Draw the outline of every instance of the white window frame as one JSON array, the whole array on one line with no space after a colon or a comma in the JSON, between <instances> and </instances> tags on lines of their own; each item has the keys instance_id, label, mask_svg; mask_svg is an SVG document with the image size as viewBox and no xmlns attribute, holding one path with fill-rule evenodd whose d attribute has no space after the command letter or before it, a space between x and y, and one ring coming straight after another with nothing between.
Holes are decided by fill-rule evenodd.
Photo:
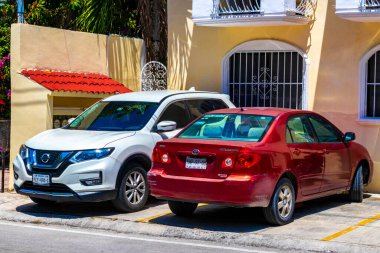
<instances>
[{"instance_id":1,"label":"white window frame","mask_svg":"<svg viewBox=\"0 0 380 253\"><path fill-rule=\"evenodd\" d=\"M380 51L380 45L377 45L364 54L359 63L359 100L358 117L357 121L361 124L376 125L380 125L380 117L375 118L373 117L366 117L367 102L366 99L367 77L367 65L368 61L376 52Z\"/></svg>"},{"instance_id":2,"label":"white window frame","mask_svg":"<svg viewBox=\"0 0 380 253\"><path fill-rule=\"evenodd\" d=\"M302 104L302 109L307 111L308 107L308 95L309 91L308 87L309 79L310 61L306 53L302 50L288 43L283 42L278 40L253 40L251 41L245 42L235 47L226 54L222 60L222 71L221 69L222 77L222 84L221 89L224 94L229 94L229 59L233 54L242 52L243 53L249 51L249 52L256 51L254 52L267 51L273 51L277 52L286 51L292 51L297 52L304 58L303 75L302 74L304 86L303 85Z\"/></svg>"}]
</instances>

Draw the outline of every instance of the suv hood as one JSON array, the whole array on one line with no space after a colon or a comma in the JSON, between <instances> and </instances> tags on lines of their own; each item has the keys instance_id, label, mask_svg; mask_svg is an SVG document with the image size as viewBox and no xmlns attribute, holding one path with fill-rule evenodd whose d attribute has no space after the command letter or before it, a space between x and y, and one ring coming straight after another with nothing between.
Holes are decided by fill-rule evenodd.
<instances>
[{"instance_id":1,"label":"suv hood","mask_svg":"<svg viewBox=\"0 0 380 253\"><path fill-rule=\"evenodd\" d=\"M102 131L74 130L60 129L53 129L41 133L28 140L25 144L28 147L33 149L46 150L68 151L75 150L84 150L102 148L108 144L115 141L135 135L135 131L122 132Z\"/></svg>"}]
</instances>

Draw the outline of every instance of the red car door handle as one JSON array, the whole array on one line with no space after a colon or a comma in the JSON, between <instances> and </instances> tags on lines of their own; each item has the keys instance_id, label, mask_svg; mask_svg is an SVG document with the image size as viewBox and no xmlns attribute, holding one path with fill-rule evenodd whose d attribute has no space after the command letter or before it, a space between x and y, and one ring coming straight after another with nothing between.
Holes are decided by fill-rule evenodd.
<instances>
[{"instance_id":1,"label":"red car door handle","mask_svg":"<svg viewBox=\"0 0 380 253\"><path fill-rule=\"evenodd\" d=\"M294 149L293 154L297 156L300 155L301 151L298 149Z\"/></svg>"},{"instance_id":2,"label":"red car door handle","mask_svg":"<svg viewBox=\"0 0 380 253\"><path fill-rule=\"evenodd\" d=\"M329 154L329 151L327 149L323 149L323 153L325 154Z\"/></svg>"}]
</instances>

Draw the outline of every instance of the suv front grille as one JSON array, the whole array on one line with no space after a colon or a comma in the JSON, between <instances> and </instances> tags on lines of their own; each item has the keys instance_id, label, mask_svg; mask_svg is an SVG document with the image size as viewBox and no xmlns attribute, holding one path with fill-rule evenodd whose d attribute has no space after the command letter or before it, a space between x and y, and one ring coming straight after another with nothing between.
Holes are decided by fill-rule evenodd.
<instances>
[{"instance_id":1,"label":"suv front grille","mask_svg":"<svg viewBox=\"0 0 380 253\"><path fill-rule=\"evenodd\" d=\"M71 164L68 160L74 152L72 151L58 151L38 150L30 149L29 147L28 151L29 157L24 160L25 165L27 169L27 172L30 176L34 173L48 174L53 177L59 177L67 167Z\"/></svg>"},{"instance_id":2,"label":"suv front grille","mask_svg":"<svg viewBox=\"0 0 380 253\"><path fill-rule=\"evenodd\" d=\"M67 151L57 151L39 150L29 149L29 161L32 167L40 168L44 168L55 169L73 152Z\"/></svg>"},{"instance_id":3,"label":"suv front grille","mask_svg":"<svg viewBox=\"0 0 380 253\"><path fill-rule=\"evenodd\" d=\"M67 186L63 184L53 183L52 182L49 186L45 186L33 185L33 183L29 181L25 181L20 188L21 189L31 190L49 193L73 193L73 191Z\"/></svg>"}]
</instances>

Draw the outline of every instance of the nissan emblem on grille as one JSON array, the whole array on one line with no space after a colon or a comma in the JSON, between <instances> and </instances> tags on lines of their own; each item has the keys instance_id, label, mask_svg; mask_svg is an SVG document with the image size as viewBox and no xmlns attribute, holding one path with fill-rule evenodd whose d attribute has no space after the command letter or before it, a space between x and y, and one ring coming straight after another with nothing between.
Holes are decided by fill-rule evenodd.
<instances>
[{"instance_id":1,"label":"nissan emblem on grille","mask_svg":"<svg viewBox=\"0 0 380 253\"><path fill-rule=\"evenodd\" d=\"M197 155L201 152L197 149L193 149L195 150L192 150L192 154L195 155Z\"/></svg>"},{"instance_id":2,"label":"nissan emblem on grille","mask_svg":"<svg viewBox=\"0 0 380 253\"><path fill-rule=\"evenodd\" d=\"M40 158L42 162L46 164L47 163L49 162L50 158L50 154L46 153L44 153Z\"/></svg>"}]
</instances>

